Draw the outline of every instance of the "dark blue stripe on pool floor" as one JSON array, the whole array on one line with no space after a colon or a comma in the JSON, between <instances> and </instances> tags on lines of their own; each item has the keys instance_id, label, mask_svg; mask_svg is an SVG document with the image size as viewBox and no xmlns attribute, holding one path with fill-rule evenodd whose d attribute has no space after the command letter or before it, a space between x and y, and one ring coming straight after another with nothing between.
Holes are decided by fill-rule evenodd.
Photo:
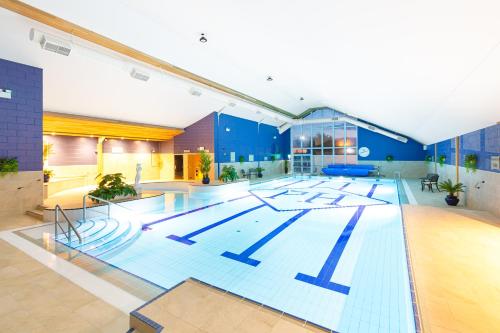
<instances>
[{"instance_id":1,"label":"dark blue stripe on pool floor","mask_svg":"<svg viewBox=\"0 0 500 333\"><path fill-rule=\"evenodd\" d=\"M243 215L258 209L267 206L263 204L258 206L257 206L240 212L224 219L204 227L188 234L184 236L172 235L165 237L188 245L190 245L197 243L189 238L191 238L209 230L230 221Z\"/></svg>"},{"instance_id":2,"label":"dark blue stripe on pool floor","mask_svg":"<svg viewBox=\"0 0 500 333\"><path fill-rule=\"evenodd\" d=\"M306 209L291 218L279 226L262 238L241 253L239 254L227 251L222 254L221 255L227 258L242 262L249 265L256 266L260 264L260 261L250 258L250 256L288 227L310 211L310 209Z\"/></svg>"}]
</instances>

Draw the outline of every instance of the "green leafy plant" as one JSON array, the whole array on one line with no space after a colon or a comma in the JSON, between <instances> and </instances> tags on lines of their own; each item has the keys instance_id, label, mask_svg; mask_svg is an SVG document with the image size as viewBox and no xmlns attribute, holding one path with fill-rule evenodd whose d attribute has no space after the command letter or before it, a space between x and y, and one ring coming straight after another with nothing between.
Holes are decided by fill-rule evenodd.
<instances>
[{"instance_id":1,"label":"green leafy plant","mask_svg":"<svg viewBox=\"0 0 500 333\"><path fill-rule=\"evenodd\" d=\"M271 155L270 158L271 162L274 162L276 159L276 155Z\"/></svg>"},{"instance_id":2,"label":"green leafy plant","mask_svg":"<svg viewBox=\"0 0 500 333\"><path fill-rule=\"evenodd\" d=\"M239 161L240 163L244 163L245 160L243 155L240 155L239 157Z\"/></svg>"},{"instance_id":3,"label":"green leafy plant","mask_svg":"<svg viewBox=\"0 0 500 333\"><path fill-rule=\"evenodd\" d=\"M98 188L94 190L89 192L89 196L90 195L103 199L107 200L111 200L118 196L136 196L137 193L133 186L125 183L124 181L125 177L120 173L116 173L114 174L110 174L103 176L101 180L98 185ZM93 199L91 200L96 202L99 200Z\"/></svg>"},{"instance_id":4,"label":"green leafy plant","mask_svg":"<svg viewBox=\"0 0 500 333\"><path fill-rule=\"evenodd\" d=\"M43 160L44 162L48 160L49 156L53 153L53 144L48 143L44 143L43 146Z\"/></svg>"},{"instance_id":5,"label":"green leafy plant","mask_svg":"<svg viewBox=\"0 0 500 333\"><path fill-rule=\"evenodd\" d=\"M0 177L4 176L9 173L17 173L19 168L18 162L17 158L11 158L5 157L7 158L0 158Z\"/></svg>"},{"instance_id":6,"label":"green leafy plant","mask_svg":"<svg viewBox=\"0 0 500 333\"><path fill-rule=\"evenodd\" d=\"M446 161L446 155L443 154L439 156L438 162L441 167L443 166Z\"/></svg>"},{"instance_id":7,"label":"green leafy plant","mask_svg":"<svg viewBox=\"0 0 500 333\"><path fill-rule=\"evenodd\" d=\"M232 182L238 179L239 177L236 170L233 166L223 166L220 177L219 178L221 181L226 182L230 181Z\"/></svg>"},{"instance_id":8,"label":"green leafy plant","mask_svg":"<svg viewBox=\"0 0 500 333\"><path fill-rule=\"evenodd\" d=\"M43 171L44 181L45 183L49 181L50 179L54 174L53 170L44 169Z\"/></svg>"},{"instance_id":9,"label":"green leafy plant","mask_svg":"<svg viewBox=\"0 0 500 333\"><path fill-rule=\"evenodd\" d=\"M391 162L394 161L394 156L390 154L386 156L386 160L387 162Z\"/></svg>"},{"instance_id":10,"label":"green leafy plant","mask_svg":"<svg viewBox=\"0 0 500 333\"><path fill-rule=\"evenodd\" d=\"M284 168L285 174L288 174L288 170L289 162L288 160L284 160Z\"/></svg>"},{"instance_id":11,"label":"green leafy plant","mask_svg":"<svg viewBox=\"0 0 500 333\"><path fill-rule=\"evenodd\" d=\"M424 160L427 164L428 163L432 162L432 156L430 155L426 155Z\"/></svg>"},{"instance_id":12,"label":"green leafy plant","mask_svg":"<svg viewBox=\"0 0 500 333\"><path fill-rule=\"evenodd\" d=\"M464 164L466 168L466 169L468 173L471 169L473 173L474 172L477 170L477 165L478 159L476 154L466 154L464 158Z\"/></svg>"},{"instance_id":13,"label":"green leafy plant","mask_svg":"<svg viewBox=\"0 0 500 333\"><path fill-rule=\"evenodd\" d=\"M453 184L453 182L449 179L447 180L439 183L439 189L448 192L449 195L453 197L460 192L464 192L464 185L461 183Z\"/></svg>"},{"instance_id":14,"label":"green leafy plant","mask_svg":"<svg viewBox=\"0 0 500 333\"><path fill-rule=\"evenodd\" d=\"M258 167L255 169L257 173L257 176L260 178L262 178L263 174L262 176L262 173L265 169L259 166L260 167Z\"/></svg>"},{"instance_id":15,"label":"green leafy plant","mask_svg":"<svg viewBox=\"0 0 500 333\"><path fill-rule=\"evenodd\" d=\"M209 173L211 169L211 165L212 161L210 155L204 151L200 151L200 162L199 167L202 174L204 178L208 178Z\"/></svg>"}]
</instances>

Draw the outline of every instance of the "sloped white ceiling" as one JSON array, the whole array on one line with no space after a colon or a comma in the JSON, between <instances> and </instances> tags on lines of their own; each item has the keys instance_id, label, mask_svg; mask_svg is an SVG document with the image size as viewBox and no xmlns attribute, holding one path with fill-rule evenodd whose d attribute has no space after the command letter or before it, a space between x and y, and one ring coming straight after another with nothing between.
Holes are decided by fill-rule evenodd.
<instances>
[{"instance_id":1,"label":"sloped white ceiling","mask_svg":"<svg viewBox=\"0 0 500 333\"><path fill-rule=\"evenodd\" d=\"M414 138L424 143L430 143L496 123L500 118L500 2L496 0L444 0L436 1L382 0L378 1L326 0L293 1L275 0L236 1L224 0L205 1L199 0L170 1L154 0L90 0L70 1L26 0L29 4L178 66L298 115L309 107L328 106ZM169 103L162 102L162 85L152 88L149 83L137 89L137 100L111 109L113 118L118 109L131 118L144 116L136 111L141 104L146 109L163 107L161 117L150 116L151 121L165 122L178 116L183 119L168 125L183 127L189 118L201 118L205 107L172 91L168 93ZM66 99L65 108L75 108L82 98L67 89L48 93L46 104L50 105L58 99ZM129 99L133 93L102 96L110 107L117 103L116 98ZM121 79L109 72L109 85L128 86L127 78ZM95 65L88 64L88 77L82 74L82 81L92 81L91 68ZM99 112L93 104L78 112L86 113ZM206 33L209 41L205 44L198 43L200 32ZM65 60L56 60L69 68L73 56ZM176 108L183 108L183 115L171 114ZM221 105L212 101L213 105L207 103L208 110ZM271 74L275 80L271 82L264 80ZM104 73L111 69L99 68ZM200 117L188 116L200 113ZM47 82L48 91L52 84Z\"/></svg>"}]
</instances>

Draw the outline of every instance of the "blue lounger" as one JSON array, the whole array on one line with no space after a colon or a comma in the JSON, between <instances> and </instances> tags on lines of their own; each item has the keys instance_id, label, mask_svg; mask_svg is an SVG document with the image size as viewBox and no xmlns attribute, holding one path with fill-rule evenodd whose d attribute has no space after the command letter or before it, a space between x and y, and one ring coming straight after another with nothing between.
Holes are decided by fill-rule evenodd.
<instances>
[{"instance_id":1,"label":"blue lounger","mask_svg":"<svg viewBox=\"0 0 500 333\"><path fill-rule=\"evenodd\" d=\"M369 172L375 169L373 165L350 165L337 164L333 165L328 165L328 167L322 169L322 171L325 175L332 176L350 176L365 177L369 175Z\"/></svg>"}]
</instances>

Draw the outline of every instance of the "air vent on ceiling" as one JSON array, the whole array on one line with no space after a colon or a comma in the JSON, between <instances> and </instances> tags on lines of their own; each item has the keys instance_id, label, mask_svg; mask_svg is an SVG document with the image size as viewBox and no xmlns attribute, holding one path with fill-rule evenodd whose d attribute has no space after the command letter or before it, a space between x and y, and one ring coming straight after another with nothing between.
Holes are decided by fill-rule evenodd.
<instances>
[{"instance_id":1,"label":"air vent on ceiling","mask_svg":"<svg viewBox=\"0 0 500 333\"><path fill-rule=\"evenodd\" d=\"M202 95L202 92L201 91L194 88L191 88L189 91L190 94L194 96L197 96L198 97Z\"/></svg>"},{"instance_id":2,"label":"air vent on ceiling","mask_svg":"<svg viewBox=\"0 0 500 333\"><path fill-rule=\"evenodd\" d=\"M378 129L374 126L370 125L368 125L368 129L373 130L371 131L375 131Z\"/></svg>"},{"instance_id":3,"label":"air vent on ceiling","mask_svg":"<svg viewBox=\"0 0 500 333\"><path fill-rule=\"evenodd\" d=\"M150 77L149 74L138 70L134 68L131 72L130 75L134 78L143 81L148 81Z\"/></svg>"},{"instance_id":4,"label":"air vent on ceiling","mask_svg":"<svg viewBox=\"0 0 500 333\"><path fill-rule=\"evenodd\" d=\"M42 49L57 53L63 55L67 56L70 54L71 50L71 45L65 42L49 37L45 35L42 35L40 42Z\"/></svg>"}]
</instances>

